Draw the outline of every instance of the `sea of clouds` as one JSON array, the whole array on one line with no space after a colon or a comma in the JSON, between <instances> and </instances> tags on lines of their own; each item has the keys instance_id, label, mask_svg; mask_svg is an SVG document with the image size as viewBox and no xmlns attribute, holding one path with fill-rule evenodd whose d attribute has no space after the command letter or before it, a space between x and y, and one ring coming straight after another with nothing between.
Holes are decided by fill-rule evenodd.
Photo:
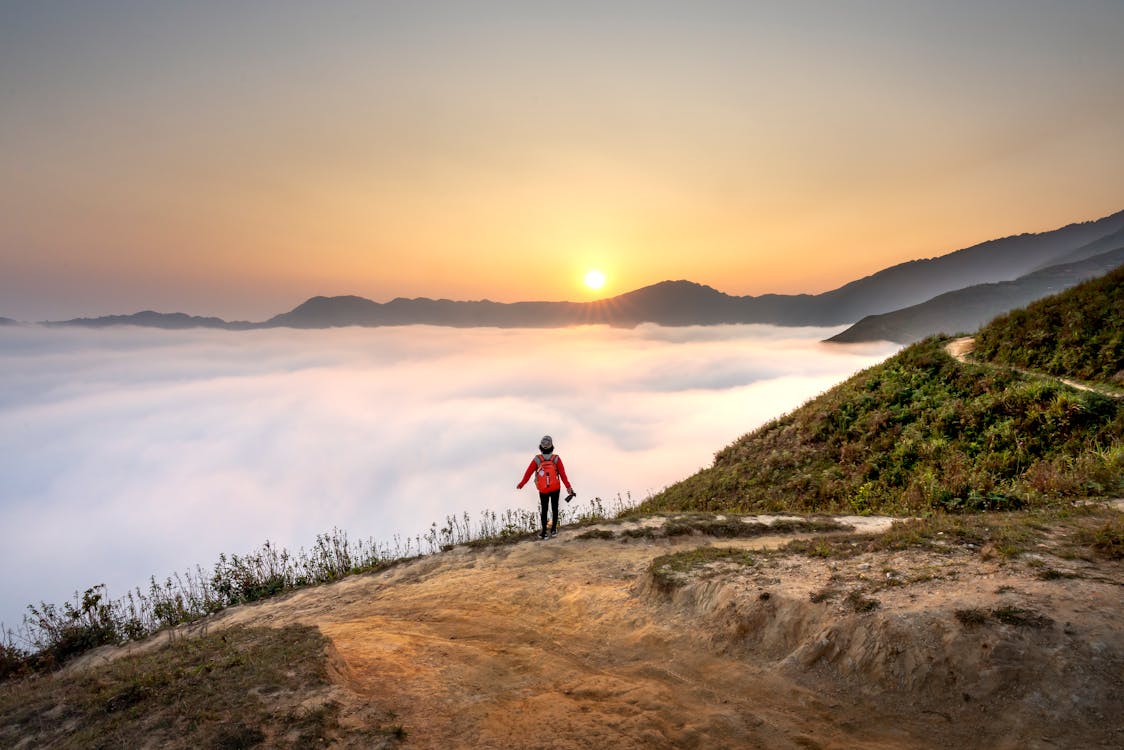
<instances>
[{"instance_id":1,"label":"sea of clouds","mask_svg":"<svg viewBox=\"0 0 1124 750\"><path fill-rule=\"evenodd\" d=\"M450 515L538 507L533 483L519 492L514 489L543 434L551 434L581 501L621 497L639 500L711 463L715 450L897 350L889 343L844 347L818 343L841 329L756 326L615 329L598 327L546 330L454 329L421 326L363 329L170 332L139 328L83 329L12 326L0 328L0 550L0 623L18 625L28 603L68 601L78 589L105 582L112 597L197 564L209 569L221 553L247 553L267 540L295 551L336 526L353 538L414 536Z\"/></svg>"}]
</instances>

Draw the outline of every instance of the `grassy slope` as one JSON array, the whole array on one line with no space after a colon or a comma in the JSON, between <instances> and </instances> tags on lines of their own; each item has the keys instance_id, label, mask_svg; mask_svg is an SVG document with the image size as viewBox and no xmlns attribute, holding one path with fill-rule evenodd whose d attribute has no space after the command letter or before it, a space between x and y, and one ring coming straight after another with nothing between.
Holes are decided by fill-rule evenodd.
<instances>
[{"instance_id":1,"label":"grassy slope","mask_svg":"<svg viewBox=\"0 0 1124 750\"><path fill-rule=\"evenodd\" d=\"M117 660L100 669L65 675L51 675L0 684L0 747L108 748L143 747L179 748L308 748L346 740L371 748L394 746L404 736L400 728L375 720L366 728L347 727L333 698L326 651L329 642L314 627L290 626L278 629L234 628L215 634L175 641L151 652Z\"/></svg>"},{"instance_id":2,"label":"grassy slope","mask_svg":"<svg viewBox=\"0 0 1124 750\"><path fill-rule=\"evenodd\" d=\"M642 504L640 512L680 510L773 510L916 513L1017 508L1065 497L1109 494L1124 490L1124 407L1119 400L1073 389L1053 379L1024 374L991 364L961 364L944 352L942 339L928 339L861 373L791 413L765 425L717 453L714 465L668 488ZM1092 294L1089 282L1048 300L1050 315L1026 318L1033 332L1019 350L1035 349L1033 342L1106 340L1105 346L1062 348L1066 356L1054 356L1077 376L1118 371L1103 366L1104 349L1119 345L1120 327L1097 310L1119 315L1120 284ZM1034 333L1048 323L1068 328L1066 335ZM995 336L991 329L983 329L981 339Z\"/></svg>"},{"instance_id":3,"label":"grassy slope","mask_svg":"<svg viewBox=\"0 0 1124 750\"><path fill-rule=\"evenodd\" d=\"M1035 370L1059 376L1068 376L1086 380L1124 385L1124 266L1104 276L1085 283L1064 294L1044 299L998 318L980 332L976 342L976 356L988 361Z\"/></svg>"}]
</instances>

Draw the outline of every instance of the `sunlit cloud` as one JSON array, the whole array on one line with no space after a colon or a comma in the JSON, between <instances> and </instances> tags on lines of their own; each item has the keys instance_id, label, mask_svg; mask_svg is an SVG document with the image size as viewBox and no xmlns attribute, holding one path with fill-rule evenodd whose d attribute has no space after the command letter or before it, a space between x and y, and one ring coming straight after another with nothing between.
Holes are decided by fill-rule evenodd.
<instances>
[{"instance_id":1,"label":"sunlit cloud","mask_svg":"<svg viewBox=\"0 0 1124 750\"><path fill-rule=\"evenodd\" d=\"M166 332L124 328L95 331L18 327L0 331L0 522L7 531L0 561L9 572L0 591L0 621L14 625L28 602L66 600L74 590L104 581L113 595L200 563L209 566L221 552L247 552L267 539L295 550L333 527L376 540L415 535L449 515L536 505L532 490L513 490L542 433L553 435L582 502L596 496L642 498L710 463L714 450L891 353L893 346L834 347L817 343L839 329L781 329L758 325L668 329L644 325L632 331L597 327L556 330L449 329L422 327L370 329Z\"/></svg>"}]
</instances>

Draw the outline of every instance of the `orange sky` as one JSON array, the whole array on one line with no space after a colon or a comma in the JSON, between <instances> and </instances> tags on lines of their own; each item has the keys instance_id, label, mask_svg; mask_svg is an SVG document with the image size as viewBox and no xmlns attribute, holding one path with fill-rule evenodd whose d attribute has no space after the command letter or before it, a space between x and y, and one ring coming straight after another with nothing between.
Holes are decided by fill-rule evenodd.
<instances>
[{"instance_id":1,"label":"orange sky","mask_svg":"<svg viewBox=\"0 0 1124 750\"><path fill-rule=\"evenodd\" d=\"M314 294L359 294L379 301L405 295L499 300L591 298L580 281L591 267L605 271L607 296L666 279L689 278L735 294L825 291L899 261L936 255L1001 235L1051 229L1124 209L1124 7L1114 2L796 2L761 11L730 3L444 3L292 2L159 4L121 1L5 4L0 11L0 270L0 316L34 320L152 309L258 320L288 309Z\"/></svg>"}]
</instances>

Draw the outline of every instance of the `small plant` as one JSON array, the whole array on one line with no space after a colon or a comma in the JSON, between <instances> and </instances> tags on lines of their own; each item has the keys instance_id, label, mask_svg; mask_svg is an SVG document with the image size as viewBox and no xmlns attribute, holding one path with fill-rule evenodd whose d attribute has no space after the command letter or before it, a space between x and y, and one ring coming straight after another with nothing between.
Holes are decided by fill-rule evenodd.
<instances>
[{"instance_id":1,"label":"small plant","mask_svg":"<svg viewBox=\"0 0 1124 750\"><path fill-rule=\"evenodd\" d=\"M1053 620L1035 611L1015 606L1005 606L991 610L992 616L999 622L1017 627L1044 628L1052 624Z\"/></svg>"},{"instance_id":2,"label":"small plant","mask_svg":"<svg viewBox=\"0 0 1124 750\"><path fill-rule=\"evenodd\" d=\"M646 539L661 538L666 535L663 529L659 527L645 526L639 526L621 530L619 536L624 539Z\"/></svg>"},{"instance_id":3,"label":"small plant","mask_svg":"<svg viewBox=\"0 0 1124 750\"><path fill-rule=\"evenodd\" d=\"M28 654L10 643L0 643L0 682L12 677L17 677L26 674L28 670Z\"/></svg>"},{"instance_id":4,"label":"small plant","mask_svg":"<svg viewBox=\"0 0 1124 750\"><path fill-rule=\"evenodd\" d=\"M968 492L966 497L957 497L943 498L936 503L944 510L950 513L975 513L1018 510L1024 506L1024 501L1017 497L994 491L983 493L972 487Z\"/></svg>"},{"instance_id":5,"label":"small plant","mask_svg":"<svg viewBox=\"0 0 1124 750\"><path fill-rule=\"evenodd\" d=\"M986 610L975 608L958 609L953 612L956 618L964 627L976 627L982 625L988 621L988 614Z\"/></svg>"},{"instance_id":6,"label":"small plant","mask_svg":"<svg viewBox=\"0 0 1124 750\"><path fill-rule=\"evenodd\" d=\"M805 554L810 557L827 558L833 556L833 548L823 540L818 540L811 543Z\"/></svg>"},{"instance_id":7,"label":"small plant","mask_svg":"<svg viewBox=\"0 0 1124 750\"><path fill-rule=\"evenodd\" d=\"M649 574L658 590L670 592L685 584L696 571L716 563L724 563L741 566L755 566L755 558L743 550L728 548L703 547L661 556L652 561L649 567Z\"/></svg>"},{"instance_id":8,"label":"small plant","mask_svg":"<svg viewBox=\"0 0 1124 750\"><path fill-rule=\"evenodd\" d=\"M863 613L870 612L878 608L881 604L878 600L864 596L860 590L852 590L845 598L844 602L851 610L857 613Z\"/></svg>"},{"instance_id":9,"label":"small plant","mask_svg":"<svg viewBox=\"0 0 1124 750\"><path fill-rule=\"evenodd\" d=\"M856 556L864 552L873 537L868 535L843 538L819 537L791 540L778 550L783 554L800 554L808 557L823 558L847 558Z\"/></svg>"},{"instance_id":10,"label":"small plant","mask_svg":"<svg viewBox=\"0 0 1124 750\"><path fill-rule=\"evenodd\" d=\"M1124 559L1124 516L1118 516L1106 522L1092 533L1092 538L1090 544L1091 548L1099 554L1109 559Z\"/></svg>"},{"instance_id":11,"label":"small plant","mask_svg":"<svg viewBox=\"0 0 1124 750\"><path fill-rule=\"evenodd\" d=\"M809 598L812 603L820 603L831 600L837 597L840 592L834 588L828 587L815 592L810 593Z\"/></svg>"},{"instance_id":12,"label":"small plant","mask_svg":"<svg viewBox=\"0 0 1124 750\"><path fill-rule=\"evenodd\" d=\"M1051 568L1047 568L1038 573L1037 577L1041 580L1049 581L1054 580L1076 579L1080 577L1078 574L1061 571Z\"/></svg>"}]
</instances>

